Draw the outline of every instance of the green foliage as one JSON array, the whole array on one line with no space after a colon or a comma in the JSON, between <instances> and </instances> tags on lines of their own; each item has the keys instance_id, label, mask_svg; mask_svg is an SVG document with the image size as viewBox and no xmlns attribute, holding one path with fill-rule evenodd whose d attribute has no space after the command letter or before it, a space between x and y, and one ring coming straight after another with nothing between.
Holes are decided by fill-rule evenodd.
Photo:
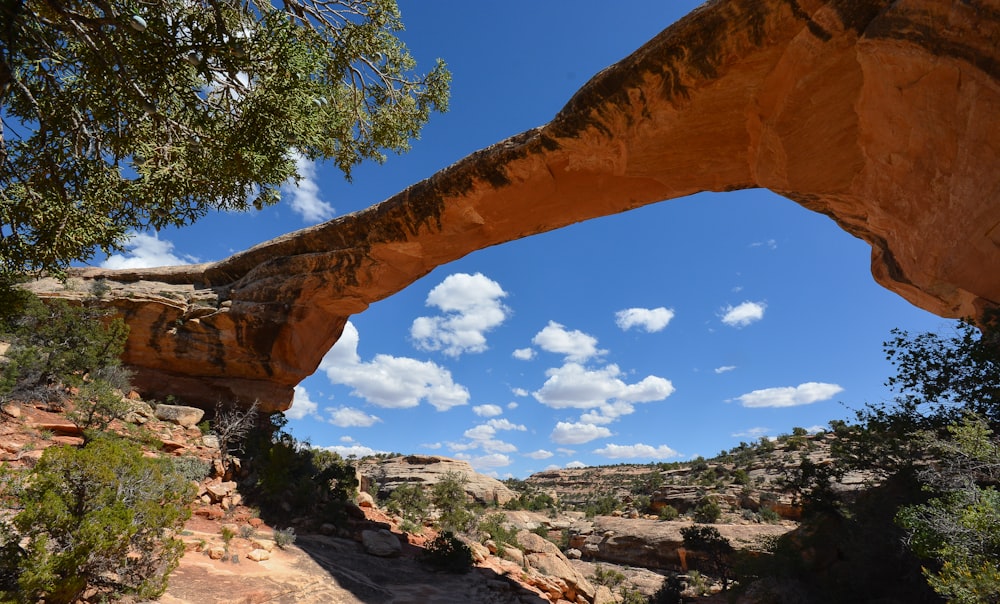
<instances>
[{"instance_id":1,"label":"green foliage","mask_svg":"<svg viewBox=\"0 0 1000 604\"><path fill-rule=\"evenodd\" d=\"M948 427L950 439L931 438L928 447L940 461L924 470L920 475L927 488L939 495L922 504L901 507L895 521L906 530L909 544L918 555L936 561L937 566L923 569L931 588L949 600L962 604L978 602L1000 602L1000 567L996 564L1000 556L1000 495L994 486L980 486L984 482L995 483L1000 476L1000 444L983 418L969 413L959 424Z\"/></svg>"},{"instance_id":2,"label":"green foliage","mask_svg":"<svg viewBox=\"0 0 1000 604\"><path fill-rule=\"evenodd\" d=\"M443 531L452 533L467 531L474 519L474 515L469 508L465 488L468 478L457 472L447 472L441 480L433 485L431 493L431 502L438 512L437 523Z\"/></svg>"},{"instance_id":3,"label":"green foliage","mask_svg":"<svg viewBox=\"0 0 1000 604\"><path fill-rule=\"evenodd\" d=\"M639 590L626 586L622 586L619 591L620 604L648 604L648 600Z\"/></svg>"},{"instance_id":4,"label":"green foliage","mask_svg":"<svg viewBox=\"0 0 1000 604\"><path fill-rule=\"evenodd\" d=\"M272 539L279 548L283 549L290 545L294 544L296 537L295 531L293 527L287 527L284 529L275 529L272 535Z\"/></svg>"},{"instance_id":5,"label":"green foliage","mask_svg":"<svg viewBox=\"0 0 1000 604\"><path fill-rule=\"evenodd\" d=\"M714 523L720 519L722 512L721 507L714 497L708 496L702 499L699 503L692 511L692 515L696 522L703 523Z\"/></svg>"},{"instance_id":6,"label":"green foliage","mask_svg":"<svg viewBox=\"0 0 1000 604\"><path fill-rule=\"evenodd\" d=\"M709 570L722 579L724 590L728 587L728 583L732 576L731 569L731 558L735 550L727 539L721 535L715 527L700 525L693 525L681 529L681 534L683 538L685 548L697 551L705 555L708 563Z\"/></svg>"},{"instance_id":7,"label":"green foliage","mask_svg":"<svg viewBox=\"0 0 1000 604\"><path fill-rule=\"evenodd\" d=\"M421 561L430 566L436 570L455 573L465 573L471 570L474 562L472 552L470 547L449 531L444 531L430 543L422 554Z\"/></svg>"},{"instance_id":8,"label":"green foliage","mask_svg":"<svg viewBox=\"0 0 1000 604\"><path fill-rule=\"evenodd\" d=\"M658 515L660 520L667 521L674 520L679 517L679 512L675 507L668 504L664 504L659 510Z\"/></svg>"},{"instance_id":9,"label":"green foliage","mask_svg":"<svg viewBox=\"0 0 1000 604\"><path fill-rule=\"evenodd\" d=\"M681 595L683 588L680 578L676 575L669 575L664 581L658 589L648 600L648 604L682 604L684 601Z\"/></svg>"},{"instance_id":10,"label":"green foliage","mask_svg":"<svg viewBox=\"0 0 1000 604\"><path fill-rule=\"evenodd\" d=\"M483 516L478 522L477 529L483 541L491 538L496 545L499 553L502 553L506 546L516 544L517 529L508 525L507 518L503 513L497 512ZM547 538L547 534L543 537Z\"/></svg>"},{"instance_id":11,"label":"green foliage","mask_svg":"<svg viewBox=\"0 0 1000 604\"><path fill-rule=\"evenodd\" d=\"M85 375L90 374L92 381L107 384L109 388L127 386L127 375L113 369L118 367L129 329L120 318L109 319L108 311L87 304L75 306L63 300L52 300L46 303L34 296L21 298L18 314L7 316L4 337L10 340L11 346L6 355L8 359L0 374L0 396L61 402L67 398L66 386L83 384ZM102 393L107 388L95 387Z\"/></svg>"},{"instance_id":12,"label":"green foliage","mask_svg":"<svg viewBox=\"0 0 1000 604\"><path fill-rule=\"evenodd\" d=\"M211 464L207 461L191 455L186 455L182 456L169 458L173 466L174 472L180 475L189 481L200 482L208 476L211 470Z\"/></svg>"},{"instance_id":13,"label":"green foliage","mask_svg":"<svg viewBox=\"0 0 1000 604\"><path fill-rule=\"evenodd\" d=\"M545 511L551 511L557 508L556 502L549 494L541 492L524 481L513 478L504 480L505 485L518 494L518 497L507 502L504 506L505 509L514 510Z\"/></svg>"},{"instance_id":14,"label":"green foliage","mask_svg":"<svg viewBox=\"0 0 1000 604\"><path fill-rule=\"evenodd\" d=\"M758 518L763 522L768 523L778 523L781 521L781 517L773 508L765 506L761 506L757 514Z\"/></svg>"},{"instance_id":15,"label":"green foliage","mask_svg":"<svg viewBox=\"0 0 1000 604\"><path fill-rule=\"evenodd\" d=\"M329 158L348 176L355 165L366 160L384 161L384 151L404 152L435 110L446 110L450 76L441 61L426 75L414 75L415 61L397 36L403 27L395 0L340 1L290 0L281 3L167 0L139 3L123 0L63 3L32 0L3 4L4 54L0 78L0 104L5 118L3 157L0 170L0 275L61 268L71 261L91 259L95 249L120 249L129 231L190 224L211 210L243 210L277 202L281 183L296 176L296 154L309 159Z\"/></svg>"},{"instance_id":16,"label":"green foliage","mask_svg":"<svg viewBox=\"0 0 1000 604\"><path fill-rule=\"evenodd\" d=\"M325 522L341 525L346 522L346 506L357 494L358 482L354 466L335 453L315 448L300 442L283 430L285 419L279 414L270 417L272 425L255 429L247 440L248 457L253 461L255 481L247 486L245 494L249 503L258 506L264 518L287 519L289 513L299 516L311 516Z\"/></svg>"},{"instance_id":17,"label":"green foliage","mask_svg":"<svg viewBox=\"0 0 1000 604\"><path fill-rule=\"evenodd\" d=\"M91 440L107 430L111 423L126 416L131 409L131 405L110 382L97 376L96 379L83 383L80 387L77 394L73 396L73 409L67 414L67 418L80 428L86 440Z\"/></svg>"},{"instance_id":18,"label":"green foliage","mask_svg":"<svg viewBox=\"0 0 1000 604\"><path fill-rule=\"evenodd\" d=\"M608 587L613 590L623 584L626 579L625 575L618 571L613 569L608 569L597 563L594 569L594 573L588 578L591 582L597 585L603 585Z\"/></svg>"},{"instance_id":19,"label":"green foliage","mask_svg":"<svg viewBox=\"0 0 1000 604\"><path fill-rule=\"evenodd\" d=\"M419 526L426 520L430 502L423 487L417 484L403 484L396 487L391 493L385 503L385 507L389 512L400 516L414 525Z\"/></svg>"},{"instance_id":20,"label":"green foliage","mask_svg":"<svg viewBox=\"0 0 1000 604\"><path fill-rule=\"evenodd\" d=\"M14 496L22 507L13 518L10 529L18 539L26 539L26 546L12 558L18 569L17 596L21 601L74 602L87 589L92 588L108 595L134 594L142 598L157 596L165 588L168 574L176 565L183 552L182 542L164 535L165 530L178 530L190 513L187 504L194 494L192 485L173 471L167 460L146 458L138 447L114 438L107 437L94 440L81 448L58 446L47 449L22 484L5 483L5 497Z\"/></svg>"},{"instance_id":21,"label":"green foliage","mask_svg":"<svg viewBox=\"0 0 1000 604\"><path fill-rule=\"evenodd\" d=\"M619 498L609 492L604 494L590 498L585 505L583 510L587 518L591 518L598 515L610 515L619 505Z\"/></svg>"}]
</instances>

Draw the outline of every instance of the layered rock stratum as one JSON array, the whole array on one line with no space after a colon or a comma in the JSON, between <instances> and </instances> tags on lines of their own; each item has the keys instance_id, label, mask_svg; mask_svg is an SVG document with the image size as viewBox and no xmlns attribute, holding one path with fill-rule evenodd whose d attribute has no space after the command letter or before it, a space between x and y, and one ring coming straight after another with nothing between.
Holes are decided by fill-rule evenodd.
<instances>
[{"instance_id":1,"label":"layered rock stratum","mask_svg":"<svg viewBox=\"0 0 1000 604\"><path fill-rule=\"evenodd\" d=\"M1000 161L1000 1L990 0L717 0L704 4L623 60L594 76L547 125L520 134L475 153L371 208L274 239L216 263L155 269L116 271L90 269L73 272L73 280L107 280L109 301L132 327L123 360L135 370L138 389L210 406L221 400L260 401L263 412L288 409L295 385L312 372L339 337L349 316L400 290L438 266L480 249L582 221L700 192L764 187L832 218L842 229L872 245L872 272L877 281L918 306L946 317L979 317L1000 301ZM46 296L83 296L89 288L70 290L48 279L31 286Z\"/></svg>"}]
</instances>

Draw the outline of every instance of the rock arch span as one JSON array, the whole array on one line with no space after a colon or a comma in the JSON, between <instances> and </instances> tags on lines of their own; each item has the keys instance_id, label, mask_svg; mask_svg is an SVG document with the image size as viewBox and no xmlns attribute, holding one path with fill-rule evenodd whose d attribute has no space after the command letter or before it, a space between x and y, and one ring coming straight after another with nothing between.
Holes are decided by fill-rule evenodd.
<instances>
[{"instance_id":1,"label":"rock arch span","mask_svg":"<svg viewBox=\"0 0 1000 604\"><path fill-rule=\"evenodd\" d=\"M872 272L877 281L922 308L946 317L977 316L1000 301L1000 6L1000 0L717 0L703 5L620 62L599 73L578 92L550 123L488 147L366 210L279 237L215 263L142 270L77 269L70 277L79 280L105 279L111 288L108 300L133 328L123 360L137 371L138 388L206 405L222 400L260 401L266 410L287 410L296 384L315 370L324 354L337 341L349 316L396 292L437 267L476 250L594 218L700 192L764 187L834 219L844 230L872 245ZM45 278L30 286L44 296L83 296L87 287L68 289Z\"/></svg>"}]
</instances>

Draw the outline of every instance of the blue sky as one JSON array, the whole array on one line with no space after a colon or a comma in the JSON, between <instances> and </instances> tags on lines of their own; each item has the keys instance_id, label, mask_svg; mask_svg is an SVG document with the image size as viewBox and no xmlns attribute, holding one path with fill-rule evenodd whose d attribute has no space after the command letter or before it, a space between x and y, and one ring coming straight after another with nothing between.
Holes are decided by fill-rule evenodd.
<instances>
[{"instance_id":1,"label":"blue sky","mask_svg":"<svg viewBox=\"0 0 1000 604\"><path fill-rule=\"evenodd\" d=\"M918 309L875 283L869 271L870 246L842 231L831 220L766 191L742 191L673 200L477 252L436 270L398 294L353 317L341 341L327 355L319 370L299 386L288 424L294 436L348 455L383 451L435 454L468 460L479 472L519 478L546 468L626 462L674 461L712 455L743 442L790 432L793 427L821 427L867 402L889 397L883 385L891 371L880 346L894 326L917 332L947 328L952 323ZM255 214L214 214L193 227L137 236L128 255L108 259L109 266L170 264L213 261L276 236L375 204L476 150L548 121L592 75L629 54L699 3L690 1L625 1L614 6L590 1L533 3L401 0L406 42L422 67L441 56L454 74L451 110L434 116L409 154L358 168L350 184L331 166L301 163L299 188L287 188L283 203Z\"/></svg>"}]
</instances>

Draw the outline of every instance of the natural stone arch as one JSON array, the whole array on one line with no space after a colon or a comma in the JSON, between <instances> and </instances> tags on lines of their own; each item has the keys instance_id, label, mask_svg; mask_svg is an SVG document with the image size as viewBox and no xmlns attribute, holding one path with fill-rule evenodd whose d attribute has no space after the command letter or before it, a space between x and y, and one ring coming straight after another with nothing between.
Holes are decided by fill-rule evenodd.
<instances>
[{"instance_id":1,"label":"natural stone arch","mask_svg":"<svg viewBox=\"0 0 1000 604\"><path fill-rule=\"evenodd\" d=\"M349 316L402 289L434 268L476 250L574 223L700 192L764 187L834 219L840 227L872 245L872 271L877 281L920 307L946 317L977 316L1000 300L1000 203L1000 50L1000 5L997 1L887 0L717 0L700 7L624 60L593 77L549 124L495 144L368 209L274 239L216 263L145 270L78 270L73 279L107 279L113 304L133 328L123 360L136 369L139 388L209 406L219 399L260 400L267 411L289 407L294 386L311 373L339 336ZM82 296L88 288L65 289L48 279L31 286L45 296Z\"/></svg>"}]
</instances>

